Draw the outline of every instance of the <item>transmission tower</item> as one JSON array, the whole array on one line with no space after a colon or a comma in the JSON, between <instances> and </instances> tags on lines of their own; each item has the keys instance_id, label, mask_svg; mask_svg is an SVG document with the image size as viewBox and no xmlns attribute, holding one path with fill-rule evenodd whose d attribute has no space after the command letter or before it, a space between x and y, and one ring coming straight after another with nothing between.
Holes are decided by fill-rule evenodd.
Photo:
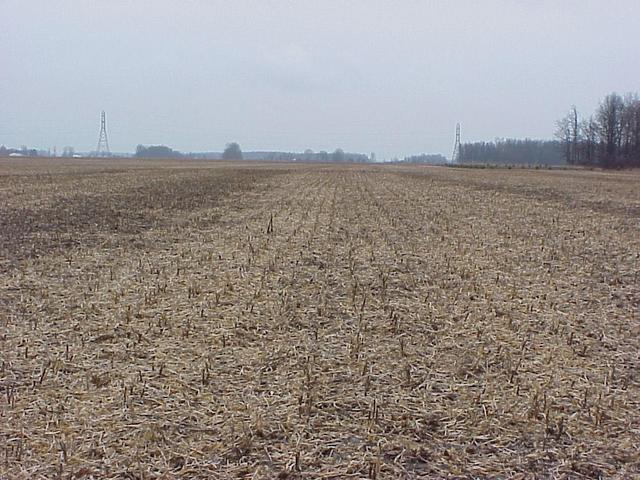
<instances>
[{"instance_id":1,"label":"transmission tower","mask_svg":"<svg viewBox=\"0 0 640 480\"><path fill-rule=\"evenodd\" d=\"M101 124L98 143L97 148L97 156L110 156L110 152L108 142L106 127L106 116L104 110L101 113Z\"/></svg>"},{"instance_id":2,"label":"transmission tower","mask_svg":"<svg viewBox=\"0 0 640 480\"><path fill-rule=\"evenodd\" d=\"M455 142L452 155L451 158L450 163L458 163L460 155L460 123L456 123L456 129Z\"/></svg>"}]
</instances>

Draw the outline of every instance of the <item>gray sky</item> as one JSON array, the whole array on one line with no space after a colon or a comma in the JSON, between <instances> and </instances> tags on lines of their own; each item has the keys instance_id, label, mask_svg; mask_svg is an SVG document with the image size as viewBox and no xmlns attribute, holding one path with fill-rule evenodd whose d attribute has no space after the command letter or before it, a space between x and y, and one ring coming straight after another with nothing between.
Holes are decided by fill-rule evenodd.
<instances>
[{"instance_id":1,"label":"gray sky","mask_svg":"<svg viewBox=\"0 0 640 480\"><path fill-rule=\"evenodd\" d=\"M100 110L106 110L111 150L132 152L137 144L165 144L182 151L222 150L228 141L238 141L244 150L343 150L378 154L379 159L421 152L451 154L455 124L461 121L463 141L489 140L499 137L551 138L555 121L573 104L588 115L607 92L640 91L640 1L408 1L283 1L0 0L0 143L8 146L59 147L72 144L79 151L96 149Z\"/></svg>"}]
</instances>

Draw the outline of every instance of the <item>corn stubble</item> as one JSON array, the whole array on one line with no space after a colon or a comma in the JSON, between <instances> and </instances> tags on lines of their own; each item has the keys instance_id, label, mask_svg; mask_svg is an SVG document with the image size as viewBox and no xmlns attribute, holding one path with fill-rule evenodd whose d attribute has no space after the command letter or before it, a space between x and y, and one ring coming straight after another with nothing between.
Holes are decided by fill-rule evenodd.
<instances>
[{"instance_id":1,"label":"corn stubble","mask_svg":"<svg viewBox=\"0 0 640 480\"><path fill-rule=\"evenodd\" d=\"M414 478L469 477L630 478L640 474L639 304L640 300L640 175L591 172L475 171L415 167L307 166L150 162L74 163L58 164L26 160L0 165L0 478Z\"/></svg>"}]
</instances>

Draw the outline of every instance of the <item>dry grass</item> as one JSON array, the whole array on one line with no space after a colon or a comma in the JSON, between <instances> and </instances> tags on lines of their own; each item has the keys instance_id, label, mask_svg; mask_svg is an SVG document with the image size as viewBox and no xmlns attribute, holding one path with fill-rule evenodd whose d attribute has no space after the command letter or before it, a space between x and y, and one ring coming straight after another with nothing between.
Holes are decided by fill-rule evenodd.
<instances>
[{"instance_id":1,"label":"dry grass","mask_svg":"<svg viewBox=\"0 0 640 480\"><path fill-rule=\"evenodd\" d=\"M412 167L284 166L154 162L68 162L0 161L0 478L365 478L470 477L630 478L640 475L640 317L640 175L591 172L475 171Z\"/></svg>"}]
</instances>

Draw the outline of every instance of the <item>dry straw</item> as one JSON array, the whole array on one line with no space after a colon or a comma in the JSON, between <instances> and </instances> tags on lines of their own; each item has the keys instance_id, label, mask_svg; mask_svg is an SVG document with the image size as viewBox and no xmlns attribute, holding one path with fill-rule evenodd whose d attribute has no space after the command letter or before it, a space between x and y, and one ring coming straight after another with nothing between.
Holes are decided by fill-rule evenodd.
<instances>
[{"instance_id":1,"label":"dry straw","mask_svg":"<svg viewBox=\"0 0 640 480\"><path fill-rule=\"evenodd\" d=\"M276 166L157 162L55 163L21 160L0 162L0 478L416 478L469 477L631 478L640 475L639 307L640 303L640 178L637 173L510 171L472 171L416 167Z\"/></svg>"}]
</instances>

